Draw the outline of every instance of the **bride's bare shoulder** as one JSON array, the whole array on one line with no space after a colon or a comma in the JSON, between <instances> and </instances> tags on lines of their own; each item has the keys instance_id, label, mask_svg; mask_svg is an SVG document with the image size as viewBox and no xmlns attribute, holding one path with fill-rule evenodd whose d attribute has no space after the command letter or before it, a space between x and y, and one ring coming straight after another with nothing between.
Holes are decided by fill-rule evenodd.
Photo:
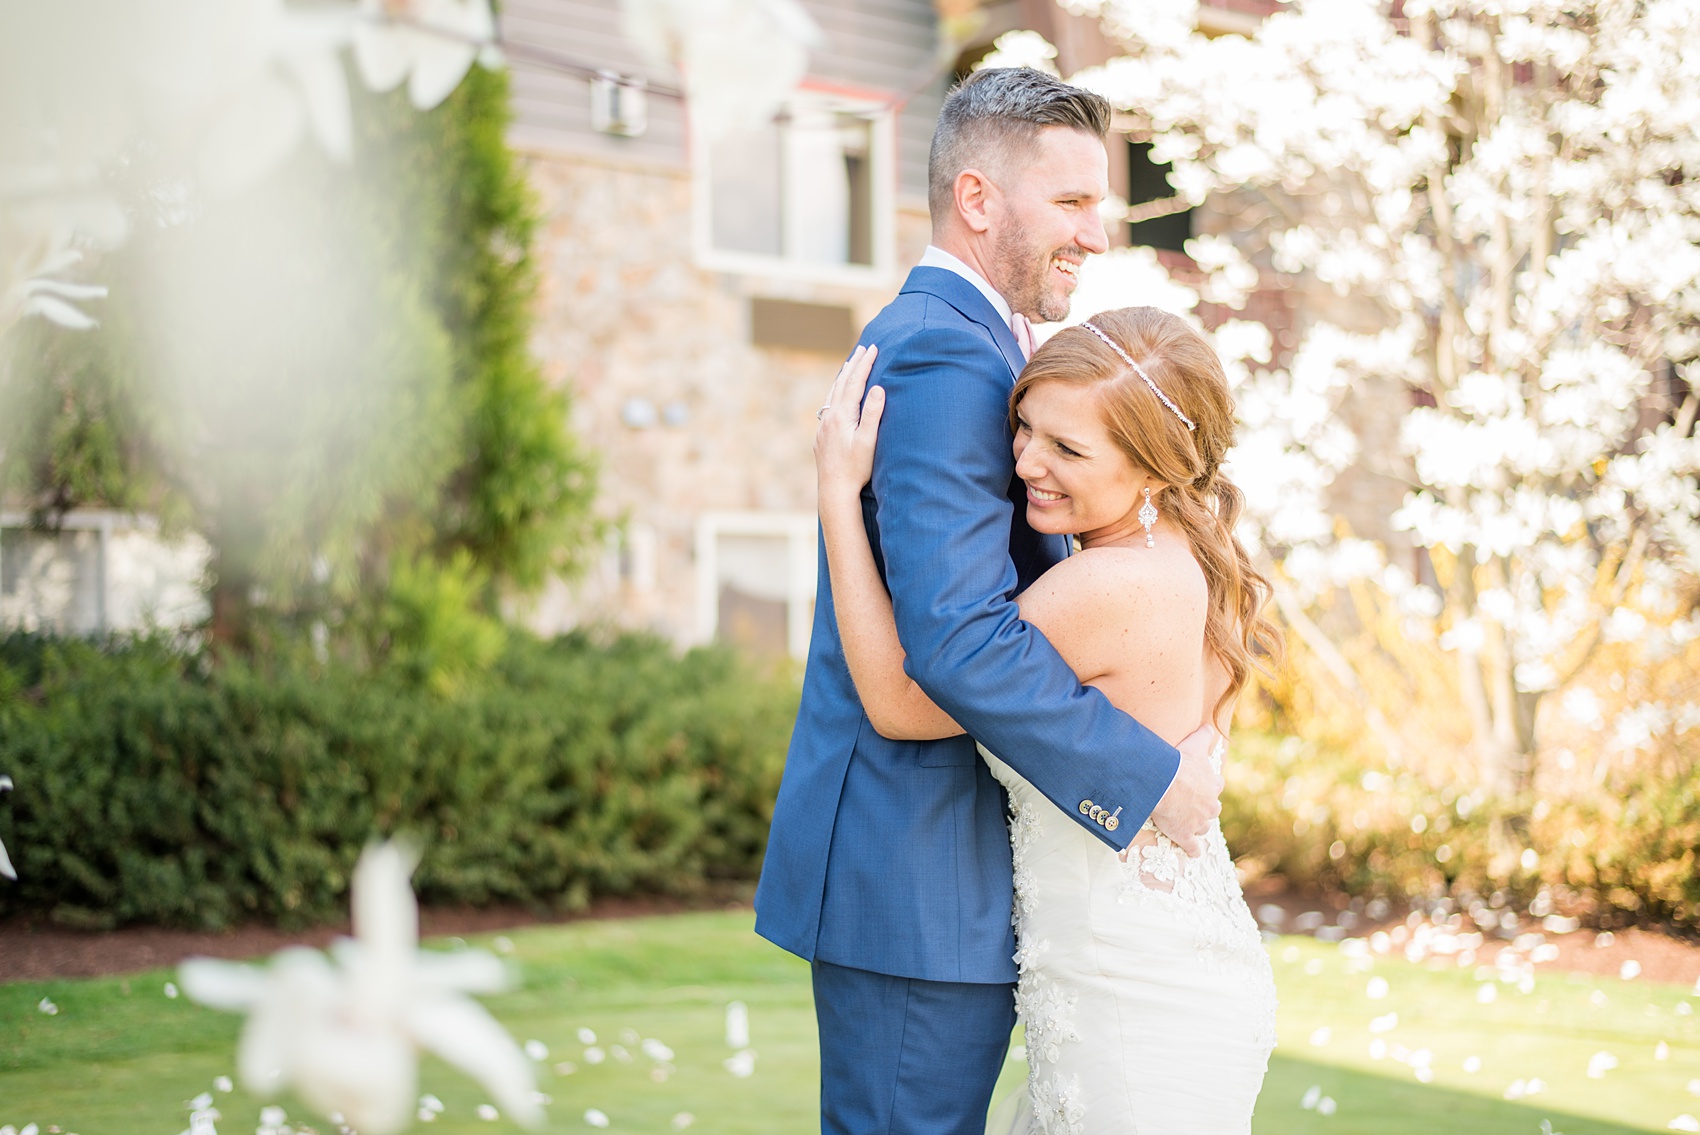
<instances>
[{"instance_id":1,"label":"bride's bare shoulder","mask_svg":"<svg viewBox=\"0 0 1700 1135\"><path fill-rule=\"evenodd\" d=\"M1035 583L1034 590L1042 585L1072 595L1080 602L1090 602L1101 612L1105 601L1114 604L1125 598L1140 604L1154 602L1179 605L1183 610L1202 609L1208 601L1207 586L1203 572L1189 551L1181 548L1105 547L1083 550L1056 564Z\"/></svg>"},{"instance_id":2,"label":"bride's bare shoulder","mask_svg":"<svg viewBox=\"0 0 1700 1135\"><path fill-rule=\"evenodd\" d=\"M1021 597L1022 616L1047 631L1094 638L1132 634L1168 637L1202 629L1208 603L1208 589L1202 570L1187 549L1152 547L1086 549L1056 564Z\"/></svg>"}]
</instances>

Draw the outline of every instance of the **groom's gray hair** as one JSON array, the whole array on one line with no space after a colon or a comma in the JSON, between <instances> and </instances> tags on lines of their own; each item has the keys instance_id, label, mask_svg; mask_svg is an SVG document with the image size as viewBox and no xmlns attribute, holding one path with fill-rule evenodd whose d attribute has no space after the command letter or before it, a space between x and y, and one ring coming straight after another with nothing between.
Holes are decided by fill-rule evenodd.
<instances>
[{"instance_id":1,"label":"groom's gray hair","mask_svg":"<svg viewBox=\"0 0 1700 1135\"><path fill-rule=\"evenodd\" d=\"M984 69L970 75L949 92L943 104L929 154L929 209L936 224L949 216L954 206L954 181L964 169L978 168L995 177L1015 171L1036 158L1038 133L1048 126L1066 126L1104 140L1111 126L1112 106L1100 95L1068 84L1046 73L1030 67Z\"/></svg>"}]
</instances>

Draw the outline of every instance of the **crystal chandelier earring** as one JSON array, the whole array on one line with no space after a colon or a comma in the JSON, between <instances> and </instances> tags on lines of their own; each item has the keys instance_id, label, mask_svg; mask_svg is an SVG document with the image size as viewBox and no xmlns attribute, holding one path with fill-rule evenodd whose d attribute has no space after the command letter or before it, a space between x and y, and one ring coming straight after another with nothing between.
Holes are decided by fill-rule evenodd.
<instances>
[{"instance_id":1,"label":"crystal chandelier earring","mask_svg":"<svg viewBox=\"0 0 1700 1135\"><path fill-rule=\"evenodd\" d=\"M1154 547L1154 538L1152 534L1152 528L1158 518L1158 511L1151 499L1151 489L1147 486L1144 490L1144 503L1137 514L1138 519L1145 529L1145 539L1146 547L1150 548Z\"/></svg>"}]
</instances>

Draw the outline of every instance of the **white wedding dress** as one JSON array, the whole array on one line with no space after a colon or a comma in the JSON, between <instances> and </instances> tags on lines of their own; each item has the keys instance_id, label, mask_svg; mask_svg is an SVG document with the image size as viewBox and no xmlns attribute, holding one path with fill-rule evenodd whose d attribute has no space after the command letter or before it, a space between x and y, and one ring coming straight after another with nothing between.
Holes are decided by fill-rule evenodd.
<instances>
[{"instance_id":1,"label":"white wedding dress","mask_svg":"<svg viewBox=\"0 0 1700 1135\"><path fill-rule=\"evenodd\" d=\"M1259 931L1245 903L1220 827L1213 823L1202 858L1189 859L1149 824L1137 836L1126 863L982 746L981 754L1010 794L1018 971L1017 1002L1030 1070L1028 1087L997 1108L987 1135L1242 1135L1249 1132L1252 1111L1275 1040L1275 992L1272 971Z\"/></svg>"}]
</instances>

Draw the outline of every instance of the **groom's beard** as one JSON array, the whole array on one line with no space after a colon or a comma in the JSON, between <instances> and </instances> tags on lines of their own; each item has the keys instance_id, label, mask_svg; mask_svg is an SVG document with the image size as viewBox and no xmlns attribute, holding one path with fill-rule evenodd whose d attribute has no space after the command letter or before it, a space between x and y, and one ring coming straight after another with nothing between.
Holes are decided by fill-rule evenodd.
<instances>
[{"instance_id":1,"label":"groom's beard","mask_svg":"<svg viewBox=\"0 0 1700 1135\"><path fill-rule=\"evenodd\" d=\"M1014 311L1028 315L1036 322L1054 322L1066 318L1070 309L1070 295L1055 278L1050 262L1059 254L1072 252L1082 261L1086 252L1072 245L1054 250L1035 251L1027 237L1025 228L1014 223L999 235L994 245L994 257L1003 278L1004 297Z\"/></svg>"}]
</instances>

